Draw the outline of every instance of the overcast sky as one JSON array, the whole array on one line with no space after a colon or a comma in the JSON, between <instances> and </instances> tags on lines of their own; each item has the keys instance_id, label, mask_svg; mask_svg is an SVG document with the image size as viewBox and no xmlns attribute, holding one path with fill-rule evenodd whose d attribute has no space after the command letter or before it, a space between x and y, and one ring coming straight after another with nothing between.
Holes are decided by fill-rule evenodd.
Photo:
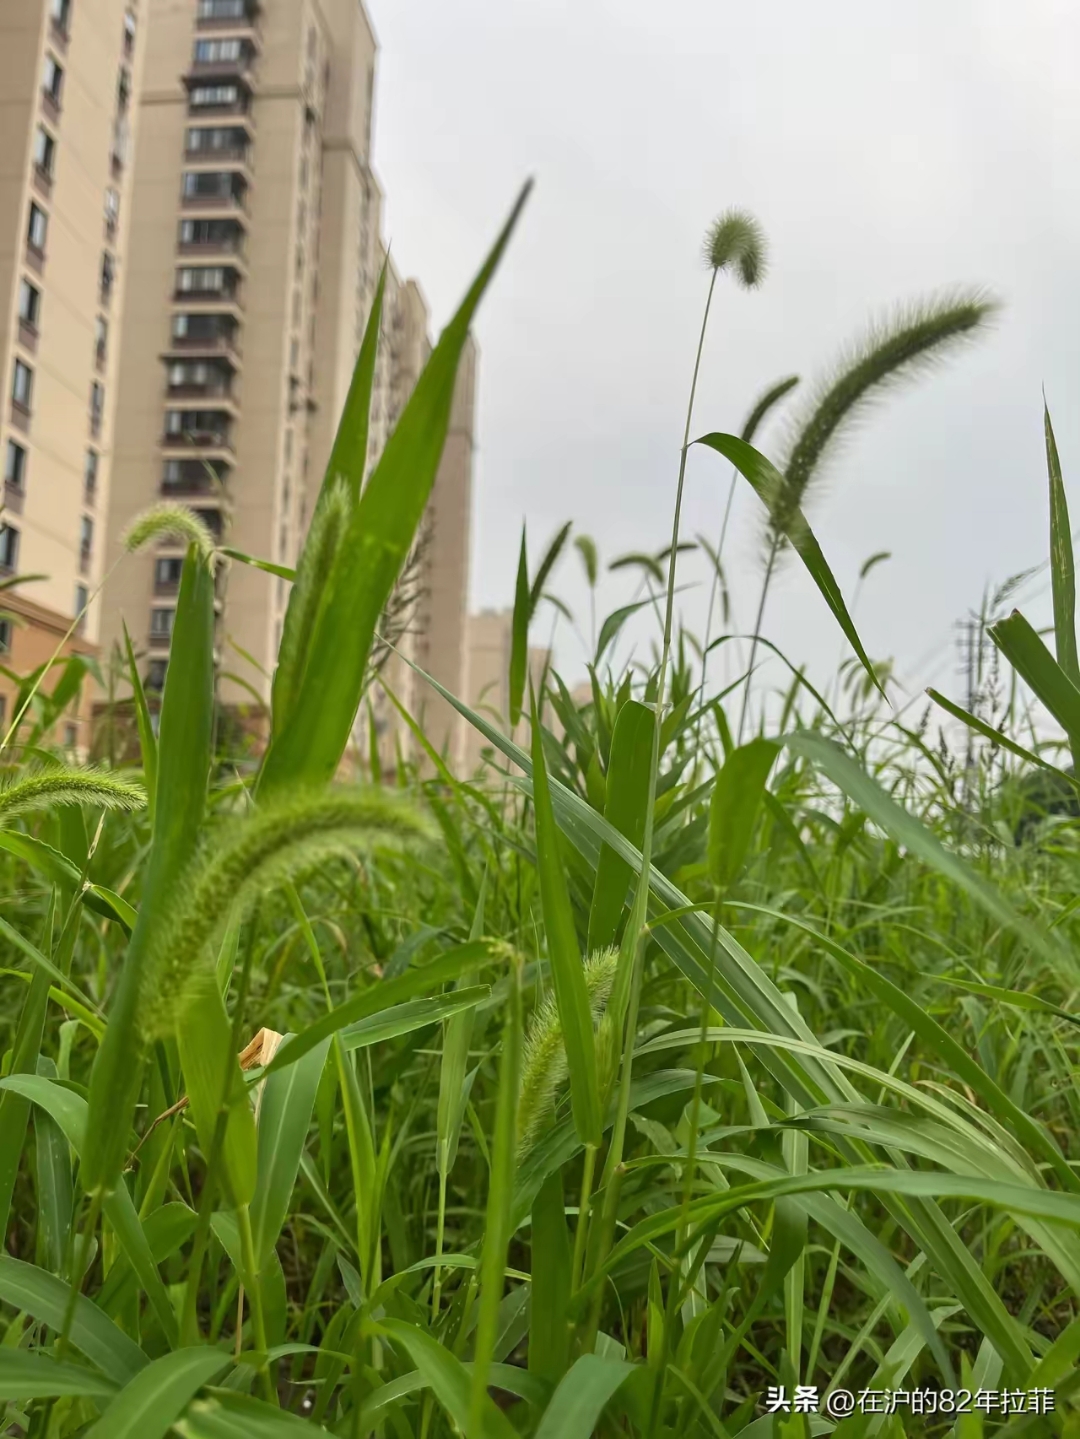
<instances>
[{"instance_id":1,"label":"overcast sky","mask_svg":"<svg viewBox=\"0 0 1080 1439\"><path fill-rule=\"evenodd\" d=\"M779 0L757 5L688 0L368 0L380 47L374 163L387 194L385 229L401 271L419 278L439 329L462 294L524 178L537 186L477 324L481 358L472 568L473 606L511 604L519 529L525 518L534 556L565 519L595 538L605 562L629 550L658 549L668 540L687 387L708 278L698 256L709 220L732 204L756 214L769 238L771 268L762 289L749 294L720 283L693 428L737 430L757 394L784 373L820 376L852 337L896 304L958 283L987 286L1006 306L992 332L937 373L888 399L831 466L807 513L850 603L861 563L876 550L892 551L861 593L855 617L871 655L895 658L907 690L935 682L957 694L952 623L979 603L984 587L1043 559L1048 547L1040 388L1046 385L1067 478L1080 472L1080 206L1075 61L1080 49L1080 9L1068 0L910 0L890 7L857 0ZM765 632L823 683L834 670L840 639L823 604L790 560L771 598ZM737 621L750 628L762 569L759 502L741 483L729 545ZM689 467L683 536L718 533L730 472L714 453L695 452ZM687 622L702 628L708 584L704 566L691 559L680 573ZM587 595L576 554L567 557L556 586L588 627ZM632 598L634 581L623 572L603 579L600 613ZM560 662L579 679L585 652L567 631L558 644ZM1037 593L1025 606L1036 619L1046 610ZM776 430L758 442L777 455Z\"/></svg>"}]
</instances>

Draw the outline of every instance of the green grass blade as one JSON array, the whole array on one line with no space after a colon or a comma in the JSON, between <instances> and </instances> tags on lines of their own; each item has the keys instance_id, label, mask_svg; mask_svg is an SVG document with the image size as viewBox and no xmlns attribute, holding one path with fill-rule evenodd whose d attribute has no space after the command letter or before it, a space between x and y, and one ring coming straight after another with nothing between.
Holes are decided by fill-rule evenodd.
<instances>
[{"instance_id":1,"label":"green grass blade","mask_svg":"<svg viewBox=\"0 0 1080 1439\"><path fill-rule=\"evenodd\" d=\"M154 820L157 765L157 738L154 732L144 689L139 673L131 640L125 622L123 630L129 681L131 686L141 753L149 816L152 825Z\"/></svg>"},{"instance_id":2,"label":"green grass blade","mask_svg":"<svg viewBox=\"0 0 1080 1439\"><path fill-rule=\"evenodd\" d=\"M571 1294L571 1247L566 1219L561 1171L556 1168L547 1176L533 1201L531 1235L532 1273L528 1362L530 1373L556 1384L566 1372L569 1359L570 1329L567 1316Z\"/></svg>"},{"instance_id":3,"label":"green grass blade","mask_svg":"<svg viewBox=\"0 0 1080 1439\"><path fill-rule=\"evenodd\" d=\"M1035 752L1016 742L1008 736L950 700L932 687L925 691L935 704L985 738L1020 758L1052 773L1068 783L1077 783L1066 772L1048 762Z\"/></svg>"},{"instance_id":4,"label":"green grass blade","mask_svg":"<svg viewBox=\"0 0 1080 1439\"><path fill-rule=\"evenodd\" d=\"M1044 406L1045 441L1049 484L1050 516L1050 556L1057 662L1074 685L1080 688L1080 661L1078 657L1075 624L1076 590L1073 547L1068 508L1057 446L1048 409Z\"/></svg>"},{"instance_id":5,"label":"green grass blade","mask_svg":"<svg viewBox=\"0 0 1080 1439\"><path fill-rule=\"evenodd\" d=\"M478 1423L474 1423L470 1404L472 1389L469 1372L455 1356L430 1335L413 1325L397 1319L387 1319L380 1326L393 1341L406 1351L458 1430L468 1439L515 1439L515 1430L486 1394L486 1390L481 1392L481 1410Z\"/></svg>"},{"instance_id":6,"label":"green grass blade","mask_svg":"<svg viewBox=\"0 0 1080 1439\"><path fill-rule=\"evenodd\" d=\"M480 1266L480 1295L469 1408L469 1434L479 1434L488 1403L487 1390L490 1366L496 1356L495 1352L507 1262L507 1252L513 1231L511 1222L516 1162L516 1116L521 1076L522 1044L522 1007L519 969L515 966L511 969L509 998L503 1032L484 1233Z\"/></svg>"},{"instance_id":7,"label":"green grass blade","mask_svg":"<svg viewBox=\"0 0 1080 1439\"><path fill-rule=\"evenodd\" d=\"M367 464L371 396L382 320L386 271L385 262L381 271L331 453L295 575L288 603L272 686L272 737L282 734L291 724L311 655L312 640L324 617L335 567L346 562L342 552L345 526L358 503Z\"/></svg>"},{"instance_id":8,"label":"green grass blade","mask_svg":"<svg viewBox=\"0 0 1080 1439\"><path fill-rule=\"evenodd\" d=\"M760 738L730 752L717 776L710 802L707 852L709 877L719 891L726 892L742 870L750 845L768 777L780 748L771 741Z\"/></svg>"},{"instance_id":9,"label":"green grass blade","mask_svg":"<svg viewBox=\"0 0 1080 1439\"><path fill-rule=\"evenodd\" d=\"M466 1073L475 1020L474 1010L471 1004L445 1024L440 1070L440 1080L436 1122L436 1167L444 1183L454 1165L465 1111ZM483 876L470 930L470 942L478 942L483 932L488 879L486 870ZM459 999L472 988L473 975L465 975L459 983L457 991L447 1000Z\"/></svg>"},{"instance_id":10,"label":"green grass blade","mask_svg":"<svg viewBox=\"0 0 1080 1439\"><path fill-rule=\"evenodd\" d=\"M35 1399L68 1396L107 1398L115 1393L115 1385L98 1373L71 1363L59 1362L49 1355L4 1346L0 1348L0 1401L7 1403L23 1403Z\"/></svg>"},{"instance_id":11,"label":"green grass blade","mask_svg":"<svg viewBox=\"0 0 1080 1439\"><path fill-rule=\"evenodd\" d=\"M511 630L511 651L509 663L509 724L512 732L517 726L522 714L528 666L528 636L531 613L531 598L528 571L526 531L523 525L520 547Z\"/></svg>"},{"instance_id":12,"label":"green grass blade","mask_svg":"<svg viewBox=\"0 0 1080 1439\"><path fill-rule=\"evenodd\" d=\"M218 1170L226 1200L234 1208L249 1204L255 1194L257 1167L257 1140L255 1123L241 1071L233 1049L232 1028L216 983L209 979L189 1000L177 1020L176 1039L192 1116L204 1157L210 1163L218 1117L224 1102L228 1111Z\"/></svg>"},{"instance_id":13,"label":"green grass blade","mask_svg":"<svg viewBox=\"0 0 1080 1439\"><path fill-rule=\"evenodd\" d=\"M601 1118L593 1021L572 911L543 752L542 733L534 701L532 713L532 755L536 820L536 848L542 907L552 981L561 1023L570 1081L571 1101L577 1131L584 1143L598 1145L601 1135Z\"/></svg>"},{"instance_id":14,"label":"green grass blade","mask_svg":"<svg viewBox=\"0 0 1080 1439\"><path fill-rule=\"evenodd\" d=\"M126 1384L149 1362L142 1350L88 1298L80 1294L76 1299L74 1317L70 1332L70 1342L108 1378L119 1384ZM58 1333L62 1330L70 1292L67 1282L36 1267L6 1255L0 1255L0 1300L29 1314Z\"/></svg>"},{"instance_id":15,"label":"green grass blade","mask_svg":"<svg viewBox=\"0 0 1080 1439\"><path fill-rule=\"evenodd\" d=\"M965 861L945 847L934 833L900 805L845 751L823 736L803 731L784 737L786 746L821 769L874 823L969 896L972 901L999 923L1012 930L1036 953L1056 967L1072 970L1074 962L1066 947L1016 911L1000 892L969 867Z\"/></svg>"},{"instance_id":16,"label":"green grass blade","mask_svg":"<svg viewBox=\"0 0 1080 1439\"><path fill-rule=\"evenodd\" d=\"M294 1063L328 1036L399 1004L408 1002L424 991L459 978L463 974L492 961L492 947L487 941L474 941L453 948L429 963L409 970L394 979L385 979L372 984L283 1043L264 1073L272 1074Z\"/></svg>"},{"instance_id":17,"label":"green grass blade","mask_svg":"<svg viewBox=\"0 0 1080 1439\"><path fill-rule=\"evenodd\" d=\"M162 1439L203 1385L210 1383L231 1364L230 1357L220 1350L203 1347L178 1349L163 1356L147 1366L116 1395L99 1420L87 1433L87 1439Z\"/></svg>"},{"instance_id":18,"label":"green grass blade","mask_svg":"<svg viewBox=\"0 0 1080 1439\"><path fill-rule=\"evenodd\" d=\"M605 819L639 849L644 836L655 720L654 709L630 699L620 709L613 731L607 773ZM628 864L608 846L603 846L597 866L588 927L588 949L591 954L614 944L634 872Z\"/></svg>"},{"instance_id":19,"label":"green grass blade","mask_svg":"<svg viewBox=\"0 0 1080 1439\"><path fill-rule=\"evenodd\" d=\"M162 912L170 900L178 874L194 852L203 816L210 768L214 697L213 631L214 621L214 581L210 561L190 545L183 568L160 716L154 832L139 914L109 1011L109 1022L91 1074L89 1119L83 1181L91 1191L112 1188L120 1174L141 1079L138 1034L143 961Z\"/></svg>"},{"instance_id":20,"label":"green grass blade","mask_svg":"<svg viewBox=\"0 0 1080 1439\"><path fill-rule=\"evenodd\" d=\"M590 1439L605 1407L626 1380L636 1372L635 1366L609 1356L589 1354L580 1356L555 1391L536 1432L536 1439Z\"/></svg>"},{"instance_id":21,"label":"green grass blade","mask_svg":"<svg viewBox=\"0 0 1080 1439\"><path fill-rule=\"evenodd\" d=\"M413 1000L373 1015L341 1031L340 1038L345 1051L363 1048L425 1028L445 1020L452 1024L455 1020L470 1024L476 1007L491 997L491 987L487 985L460 985L444 996Z\"/></svg>"},{"instance_id":22,"label":"green grass blade","mask_svg":"<svg viewBox=\"0 0 1080 1439\"><path fill-rule=\"evenodd\" d=\"M308 646L303 682L284 728L273 732L262 770L261 787L274 789L300 782L322 783L332 778L348 742L364 688L370 651L379 617L411 547L434 482L450 419L458 366L477 307L494 274L526 198L527 186L468 294L436 345L378 462L351 513ZM341 643L343 633L350 636L348 646Z\"/></svg>"},{"instance_id":23,"label":"green grass blade","mask_svg":"<svg viewBox=\"0 0 1080 1439\"><path fill-rule=\"evenodd\" d=\"M721 433L711 433L694 442L713 449L731 461L749 482L772 516L783 519L785 536L796 551L873 684L884 695L879 678L864 648L847 608L838 584L805 517L795 503L781 500L784 490L784 478L765 456L737 436Z\"/></svg>"},{"instance_id":24,"label":"green grass blade","mask_svg":"<svg viewBox=\"0 0 1080 1439\"><path fill-rule=\"evenodd\" d=\"M1032 626L1018 611L1013 611L1011 615L988 628L994 643L1037 697L1066 732L1075 761L1080 754L1080 688L1057 662Z\"/></svg>"},{"instance_id":25,"label":"green grass blade","mask_svg":"<svg viewBox=\"0 0 1080 1439\"><path fill-rule=\"evenodd\" d=\"M259 1104L257 1176L251 1214L256 1262L260 1270L277 1242L288 1213L313 1112L316 1094L330 1044L329 1037L294 1064L266 1079Z\"/></svg>"}]
</instances>

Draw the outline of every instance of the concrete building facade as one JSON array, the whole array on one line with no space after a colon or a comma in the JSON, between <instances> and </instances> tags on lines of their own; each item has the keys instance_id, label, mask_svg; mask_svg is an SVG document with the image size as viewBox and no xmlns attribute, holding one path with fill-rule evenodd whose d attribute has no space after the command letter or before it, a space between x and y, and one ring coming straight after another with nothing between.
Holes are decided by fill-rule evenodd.
<instances>
[{"instance_id":1,"label":"concrete building facade","mask_svg":"<svg viewBox=\"0 0 1080 1439\"><path fill-rule=\"evenodd\" d=\"M122 553L122 535L134 517L163 497L191 505L230 547L290 567L295 564L329 454L386 253L381 224L382 194L370 162L377 44L363 7L352 0L148 0L149 36L139 100L139 126L108 543L110 562ZM452 434L426 521L413 633L403 639L457 691L463 678L475 363L471 350L462 372ZM218 641L221 698L231 705L266 705L288 596L288 582L232 561L222 573ZM163 544L147 554L122 559L108 583L104 644L117 642L126 621L152 690L164 681L180 566L181 550ZM429 354L428 313L420 288L389 264L370 430L368 468L376 462ZM452 749L459 741L446 713L434 742ZM418 700L406 676L393 669L411 709Z\"/></svg>"},{"instance_id":2,"label":"concrete building facade","mask_svg":"<svg viewBox=\"0 0 1080 1439\"><path fill-rule=\"evenodd\" d=\"M26 585L4 591L0 624L0 664L23 675L58 653L97 654L102 606L93 597L104 572L104 522L110 491L120 329L130 207L134 105L144 49L145 0L4 0L0 5L0 458L3 464L3 512L0 516L0 576L27 575ZM91 696L87 685L58 737L76 750L87 747ZM0 724L9 722L15 682L0 675Z\"/></svg>"}]
</instances>

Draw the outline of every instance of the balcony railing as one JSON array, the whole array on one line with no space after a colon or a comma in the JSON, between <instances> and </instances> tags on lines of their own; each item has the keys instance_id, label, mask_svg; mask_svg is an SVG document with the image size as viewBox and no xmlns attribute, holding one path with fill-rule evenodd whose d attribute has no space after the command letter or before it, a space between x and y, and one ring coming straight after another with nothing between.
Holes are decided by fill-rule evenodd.
<instances>
[{"instance_id":1,"label":"balcony railing","mask_svg":"<svg viewBox=\"0 0 1080 1439\"><path fill-rule=\"evenodd\" d=\"M228 417L224 415L219 423L205 423L178 431L166 431L162 440L163 447L172 450L222 451L232 455L233 447Z\"/></svg>"},{"instance_id":2,"label":"balcony railing","mask_svg":"<svg viewBox=\"0 0 1080 1439\"><path fill-rule=\"evenodd\" d=\"M201 356L220 357L234 366L238 366L242 354L238 335L234 332L218 332L202 335L171 336L168 349L162 357L168 360L180 356Z\"/></svg>"}]
</instances>

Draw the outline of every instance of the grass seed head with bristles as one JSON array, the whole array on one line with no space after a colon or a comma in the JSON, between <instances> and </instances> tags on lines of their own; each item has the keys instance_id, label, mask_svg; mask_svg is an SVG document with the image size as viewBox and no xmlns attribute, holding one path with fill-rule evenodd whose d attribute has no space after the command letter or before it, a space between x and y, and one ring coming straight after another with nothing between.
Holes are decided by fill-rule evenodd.
<instances>
[{"instance_id":1,"label":"grass seed head with bristles","mask_svg":"<svg viewBox=\"0 0 1080 1439\"><path fill-rule=\"evenodd\" d=\"M767 536L770 546L782 547L811 484L836 443L866 411L871 402L886 395L893 385L919 377L963 344L978 336L998 309L997 303L981 292L958 292L915 303L870 330L841 360L833 376L820 385L807 413L794 429L786 465L781 466L784 484L770 511Z\"/></svg>"},{"instance_id":2,"label":"grass seed head with bristles","mask_svg":"<svg viewBox=\"0 0 1080 1439\"><path fill-rule=\"evenodd\" d=\"M208 562L214 554L214 541L209 529L196 512L184 505L169 501L164 501L150 507L136 516L125 532L123 538L124 547L131 553L154 541L170 540L194 546L201 557Z\"/></svg>"},{"instance_id":3,"label":"grass seed head with bristles","mask_svg":"<svg viewBox=\"0 0 1080 1439\"><path fill-rule=\"evenodd\" d=\"M764 233L757 220L744 211L732 209L725 212L713 222L706 234L704 245L705 264L713 271L725 270L733 265L743 286L747 288L755 288L764 277L767 263L767 248Z\"/></svg>"},{"instance_id":4,"label":"grass seed head with bristles","mask_svg":"<svg viewBox=\"0 0 1080 1439\"><path fill-rule=\"evenodd\" d=\"M146 804L146 793L139 785L107 772L93 768L77 769L62 766L38 768L10 774L0 782L0 825L26 813L73 805L133 812Z\"/></svg>"},{"instance_id":5,"label":"grass seed head with bristles","mask_svg":"<svg viewBox=\"0 0 1080 1439\"><path fill-rule=\"evenodd\" d=\"M758 400L749 412L740 433L740 439L751 445L758 430L771 411L799 382L799 376L792 375L778 382L767 390Z\"/></svg>"},{"instance_id":6,"label":"grass seed head with bristles","mask_svg":"<svg viewBox=\"0 0 1080 1439\"><path fill-rule=\"evenodd\" d=\"M555 1095L567 1076L568 1069L562 1029L554 996L549 994L536 1009L525 1040L517 1121L518 1154L520 1158L531 1148L541 1124L554 1108ZM590 956L584 963L585 978L594 1024L601 1022L609 998L617 967L618 950L607 949Z\"/></svg>"},{"instance_id":7,"label":"grass seed head with bristles","mask_svg":"<svg viewBox=\"0 0 1080 1439\"><path fill-rule=\"evenodd\" d=\"M419 813L392 794L376 788L344 788L281 796L215 834L178 879L175 899L150 943L144 974L141 1030L144 1041L169 1034L200 978L213 971L214 946L235 906L248 907L261 892L317 869L333 858L355 854L377 845L398 847L427 839L432 829Z\"/></svg>"}]
</instances>

